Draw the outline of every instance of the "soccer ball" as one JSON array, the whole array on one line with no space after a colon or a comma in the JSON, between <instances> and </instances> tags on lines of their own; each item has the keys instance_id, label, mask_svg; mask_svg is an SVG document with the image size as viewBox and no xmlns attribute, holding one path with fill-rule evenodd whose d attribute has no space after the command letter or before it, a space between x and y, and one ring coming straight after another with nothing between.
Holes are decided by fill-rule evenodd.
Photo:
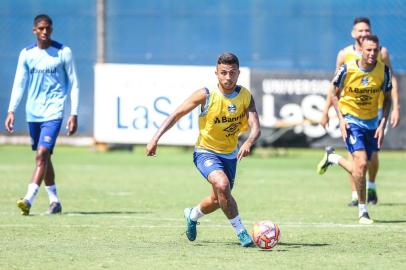
<instances>
[{"instance_id":1,"label":"soccer ball","mask_svg":"<svg viewBox=\"0 0 406 270\"><path fill-rule=\"evenodd\" d=\"M253 226L252 235L253 240L254 242L259 248L264 249L270 249L274 247L279 241L281 236L279 226L271 221L269 220L265 220L267 221L261 221L257 223Z\"/></svg>"}]
</instances>

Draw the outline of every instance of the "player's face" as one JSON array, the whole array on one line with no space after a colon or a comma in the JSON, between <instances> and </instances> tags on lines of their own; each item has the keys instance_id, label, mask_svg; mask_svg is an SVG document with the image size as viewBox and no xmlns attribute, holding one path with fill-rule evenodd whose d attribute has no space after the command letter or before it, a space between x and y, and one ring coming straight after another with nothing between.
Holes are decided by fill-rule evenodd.
<instances>
[{"instance_id":1,"label":"player's face","mask_svg":"<svg viewBox=\"0 0 406 270\"><path fill-rule=\"evenodd\" d=\"M42 20L38 22L37 23L33 29L33 33L37 36L37 40L41 42L46 42L50 40L52 32L52 25L50 25L46 20Z\"/></svg>"},{"instance_id":2,"label":"player's face","mask_svg":"<svg viewBox=\"0 0 406 270\"><path fill-rule=\"evenodd\" d=\"M352 35L352 36L357 42L357 43L361 45L364 37L371 34L371 31L369 25L363 22L360 22L353 26Z\"/></svg>"},{"instance_id":3,"label":"player's face","mask_svg":"<svg viewBox=\"0 0 406 270\"><path fill-rule=\"evenodd\" d=\"M235 64L230 65L224 64L221 64L217 65L215 74L216 74L220 85L223 90L230 91L234 90L235 87L240 73L238 66Z\"/></svg>"},{"instance_id":4,"label":"player's face","mask_svg":"<svg viewBox=\"0 0 406 270\"><path fill-rule=\"evenodd\" d=\"M379 54L379 44L376 43L376 42L369 40L365 40L362 44L362 57L364 62L369 65L373 65L376 63L378 54Z\"/></svg>"}]
</instances>

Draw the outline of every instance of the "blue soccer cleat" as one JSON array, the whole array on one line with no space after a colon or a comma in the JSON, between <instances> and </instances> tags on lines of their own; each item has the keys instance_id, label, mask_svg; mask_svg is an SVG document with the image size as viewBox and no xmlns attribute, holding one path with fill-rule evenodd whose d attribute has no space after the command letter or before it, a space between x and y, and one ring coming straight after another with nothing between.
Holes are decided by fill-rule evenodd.
<instances>
[{"instance_id":1,"label":"blue soccer cleat","mask_svg":"<svg viewBox=\"0 0 406 270\"><path fill-rule=\"evenodd\" d=\"M189 241L193 241L196 239L197 233L196 227L197 223L197 221L194 221L190 219L190 214L192 210L192 208L185 208L184 210L184 214L186 222L186 235Z\"/></svg>"},{"instance_id":2,"label":"blue soccer cleat","mask_svg":"<svg viewBox=\"0 0 406 270\"><path fill-rule=\"evenodd\" d=\"M252 246L253 244L253 242L247 231L247 230L243 229L245 230L242 231L238 234L238 238L240 242L241 246L246 247Z\"/></svg>"},{"instance_id":3,"label":"blue soccer cleat","mask_svg":"<svg viewBox=\"0 0 406 270\"><path fill-rule=\"evenodd\" d=\"M367 191L368 196L367 199L367 203L377 204L378 200L377 193L375 189L372 189L368 188Z\"/></svg>"},{"instance_id":4,"label":"blue soccer cleat","mask_svg":"<svg viewBox=\"0 0 406 270\"><path fill-rule=\"evenodd\" d=\"M62 212L62 208L61 203L57 202L52 202L49 207L49 208L46 213L46 214L50 215L55 214L60 214Z\"/></svg>"}]
</instances>

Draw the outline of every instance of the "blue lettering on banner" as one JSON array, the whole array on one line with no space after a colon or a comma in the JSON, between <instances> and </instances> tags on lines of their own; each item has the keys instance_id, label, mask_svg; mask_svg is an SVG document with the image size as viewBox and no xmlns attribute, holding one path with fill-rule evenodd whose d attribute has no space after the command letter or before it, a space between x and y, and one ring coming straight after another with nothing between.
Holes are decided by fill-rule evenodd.
<instances>
[{"instance_id":1,"label":"blue lettering on banner","mask_svg":"<svg viewBox=\"0 0 406 270\"><path fill-rule=\"evenodd\" d=\"M159 105L158 102L162 100L167 101L168 104L171 104L171 102L169 98L161 96L162 97L158 97L154 102L154 110L158 113L165 116L166 117L168 117L170 114L160 109L158 105ZM154 121L153 123L156 128L158 129L161 126Z\"/></svg>"},{"instance_id":2,"label":"blue lettering on banner","mask_svg":"<svg viewBox=\"0 0 406 270\"><path fill-rule=\"evenodd\" d=\"M133 123L133 125L132 125L134 129L147 129L148 127L148 118L149 120L148 113L148 108L144 106L138 106L134 108L135 113L136 112L140 112L144 114L140 117L134 118ZM144 126L138 127L136 123L140 121L140 120L144 120Z\"/></svg>"},{"instance_id":3,"label":"blue lettering on banner","mask_svg":"<svg viewBox=\"0 0 406 270\"><path fill-rule=\"evenodd\" d=\"M120 97L117 97L117 128L122 129L127 129L128 127L129 126L122 125L121 122L121 113L120 115L121 109L121 102Z\"/></svg>"},{"instance_id":4,"label":"blue lettering on banner","mask_svg":"<svg viewBox=\"0 0 406 270\"><path fill-rule=\"evenodd\" d=\"M165 108L165 107L172 104L170 98L163 96L158 97L153 100L152 108L147 105L140 105L133 107L132 114L129 113L129 109L124 97L117 96L116 101L116 127L119 129L128 129L130 128L138 130L146 129L150 128L151 123L157 130L162 123L163 119L167 118L170 114L169 110L170 111L176 109L171 107ZM192 130L196 127L194 123L197 119L194 116L194 112L191 112L183 117L177 122L176 127L179 130Z\"/></svg>"}]
</instances>

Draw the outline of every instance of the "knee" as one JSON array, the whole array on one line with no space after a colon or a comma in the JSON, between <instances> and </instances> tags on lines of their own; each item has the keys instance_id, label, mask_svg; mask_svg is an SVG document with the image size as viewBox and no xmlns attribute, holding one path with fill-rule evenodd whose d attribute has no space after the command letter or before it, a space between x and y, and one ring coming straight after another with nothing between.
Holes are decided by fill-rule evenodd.
<instances>
[{"instance_id":1,"label":"knee","mask_svg":"<svg viewBox=\"0 0 406 270\"><path fill-rule=\"evenodd\" d=\"M228 194L230 191L230 187L228 179L220 179L215 182L215 187L218 192L218 193L223 194Z\"/></svg>"},{"instance_id":2,"label":"knee","mask_svg":"<svg viewBox=\"0 0 406 270\"><path fill-rule=\"evenodd\" d=\"M363 177L365 175L367 170L368 164L366 160L360 160L362 161L358 161L355 165L354 176L357 177Z\"/></svg>"},{"instance_id":3,"label":"knee","mask_svg":"<svg viewBox=\"0 0 406 270\"><path fill-rule=\"evenodd\" d=\"M49 158L49 151L46 149L42 149L42 148L38 150L35 157L37 165L39 165L46 164Z\"/></svg>"}]
</instances>

